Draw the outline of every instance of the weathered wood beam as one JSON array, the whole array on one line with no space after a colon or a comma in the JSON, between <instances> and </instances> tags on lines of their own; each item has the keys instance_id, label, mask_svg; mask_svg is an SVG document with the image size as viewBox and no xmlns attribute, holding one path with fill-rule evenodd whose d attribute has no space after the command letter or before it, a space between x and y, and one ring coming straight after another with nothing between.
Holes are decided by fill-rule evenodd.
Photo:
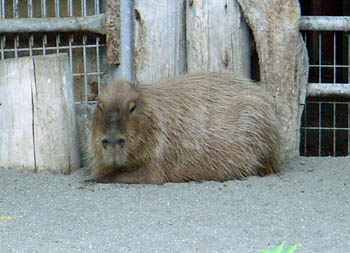
<instances>
[{"instance_id":1,"label":"weathered wood beam","mask_svg":"<svg viewBox=\"0 0 350 253\"><path fill-rule=\"evenodd\" d=\"M9 19L0 19L0 33L21 33L44 32L89 32L101 34L106 34L105 23L105 14L100 14L98 15L89 16L83 17L72 17L50 18L31 18Z\"/></svg>"},{"instance_id":2,"label":"weathered wood beam","mask_svg":"<svg viewBox=\"0 0 350 253\"><path fill-rule=\"evenodd\" d=\"M350 31L350 17L346 16L302 16L300 21L300 25L299 26L300 30L308 31L312 30L313 31Z\"/></svg>"}]
</instances>

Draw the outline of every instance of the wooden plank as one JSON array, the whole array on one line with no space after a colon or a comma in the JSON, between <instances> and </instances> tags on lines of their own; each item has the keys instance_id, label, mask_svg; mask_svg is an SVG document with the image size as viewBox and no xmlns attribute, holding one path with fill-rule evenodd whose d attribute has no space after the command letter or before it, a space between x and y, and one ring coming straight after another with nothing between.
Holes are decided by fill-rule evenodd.
<instances>
[{"instance_id":1,"label":"wooden plank","mask_svg":"<svg viewBox=\"0 0 350 253\"><path fill-rule=\"evenodd\" d=\"M75 119L75 110L72 80L69 65L68 55L64 54L59 55L39 56L34 58L35 73L36 79L35 85L32 86L33 92L34 122L34 133L36 161L36 167L37 171L44 170L48 170L56 172L67 173L75 169L80 167L80 159L77 129Z\"/></svg>"},{"instance_id":2,"label":"wooden plank","mask_svg":"<svg viewBox=\"0 0 350 253\"><path fill-rule=\"evenodd\" d=\"M186 0L186 27L187 49L187 62L188 72L211 71L230 72L234 72L246 77L250 77L250 55L251 55L249 30L247 25L244 20L236 0L204 0L200 1Z\"/></svg>"},{"instance_id":3,"label":"wooden plank","mask_svg":"<svg viewBox=\"0 0 350 253\"><path fill-rule=\"evenodd\" d=\"M184 1L165 0L161 1L153 0L135 0L134 7L135 11L134 20L134 56L135 76L138 81L150 81L159 79L163 79L181 74L185 71L185 35L184 12Z\"/></svg>"},{"instance_id":4,"label":"wooden plank","mask_svg":"<svg viewBox=\"0 0 350 253\"><path fill-rule=\"evenodd\" d=\"M55 172L68 173L73 170L80 167L80 157L77 132L75 120L75 108L71 72L70 72L68 55L56 55L29 57L0 61L0 166L33 171L49 170Z\"/></svg>"},{"instance_id":5,"label":"wooden plank","mask_svg":"<svg viewBox=\"0 0 350 253\"><path fill-rule=\"evenodd\" d=\"M120 63L120 39L121 41L120 32L120 0L107 0L106 3L106 34L107 56L107 63L110 64L115 64L119 65Z\"/></svg>"},{"instance_id":6,"label":"wooden plank","mask_svg":"<svg viewBox=\"0 0 350 253\"><path fill-rule=\"evenodd\" d=\"M34 82L34 70L31 58L22 58L20 59L12 59L0 61L0 166L35 171L34 149L33 134L33 124L32 97L31 86Z\"/></svg>"}]
</instances>

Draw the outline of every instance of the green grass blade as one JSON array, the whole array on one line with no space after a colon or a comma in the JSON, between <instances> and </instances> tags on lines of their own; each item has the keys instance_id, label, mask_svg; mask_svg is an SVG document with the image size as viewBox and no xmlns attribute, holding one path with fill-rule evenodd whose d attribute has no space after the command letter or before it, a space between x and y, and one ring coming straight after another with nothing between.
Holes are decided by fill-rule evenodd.
<instances>
[{"instance_id":1,"label":"green grass blade","mask_svg":"<svg viewBox=\"0 0 350 253\"><path fill-rule=\"evenodd\" d=\"M296 244L291 247L285 250L285 253L293 253L299 245L300 244Z\"/></svg>"}]
</instances>

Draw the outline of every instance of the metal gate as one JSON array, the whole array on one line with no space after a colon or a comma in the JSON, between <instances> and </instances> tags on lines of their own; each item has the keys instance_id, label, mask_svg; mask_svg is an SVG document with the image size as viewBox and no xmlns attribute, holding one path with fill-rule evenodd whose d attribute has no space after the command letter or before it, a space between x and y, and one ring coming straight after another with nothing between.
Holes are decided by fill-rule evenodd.
<instances>
[{"instance_id":1,"label":"metal gate","mask_svg":"<svg viewBox=\"0 0 350 253\"><path fill-rule=\"evenodd\" d=\"M0 24L0 59L17 58L17 57L63 53L68 53L69 57L71 70L73 74L73 78L76 102L86 102L95 100L98 92L98 87L108 79L106 55L106 40L104 35L99 34L101 30L96 24L104 22L104 15L100 15L105 11L105 1L96 0L0 0L0 17L2 22Z\"/></svg>"},{"instance_id":2,"label":"metal gate","mask_svg":"<svg viewBox=\"0 0 350 253\"><path fill-rule=\"evenodd\" d=\"M308 50L310 67L309 72L308 96L302 119L301 132L301 140L300 153L304 156L348 156L350 153L350 67L350 42L348 32L350 29L350 18L345 16L341 17L319 16L302 17L300 29L303 31L303 36Z\"/></svg>"}]
</instances>

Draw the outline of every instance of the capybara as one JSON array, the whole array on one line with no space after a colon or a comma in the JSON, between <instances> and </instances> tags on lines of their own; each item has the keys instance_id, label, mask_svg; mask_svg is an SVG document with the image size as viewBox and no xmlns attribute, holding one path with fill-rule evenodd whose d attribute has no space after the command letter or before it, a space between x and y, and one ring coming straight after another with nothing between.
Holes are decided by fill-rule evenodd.
<instances>
[{"instance_id":1,"label":"capybara","mask_svg":"<svg viewBox=\"0 0 350 253\"><path fill-rule=\"evenodd\" d=\"M250 81L227 73L201 73L185 75L152 84L141 84L136 87L130 82L123 80L116 80L103 88L99 97L99 102L94 112L88 149L91 160L90 166L94 179L86 180L92 182L110 183L114 182L122 183L159 184L167 182L201 181L208 180L222 181L241 178L252 175L261 176L279 171L279 122L275 114L272 98L267 91Z\"/></svg>"}]
</instances>

